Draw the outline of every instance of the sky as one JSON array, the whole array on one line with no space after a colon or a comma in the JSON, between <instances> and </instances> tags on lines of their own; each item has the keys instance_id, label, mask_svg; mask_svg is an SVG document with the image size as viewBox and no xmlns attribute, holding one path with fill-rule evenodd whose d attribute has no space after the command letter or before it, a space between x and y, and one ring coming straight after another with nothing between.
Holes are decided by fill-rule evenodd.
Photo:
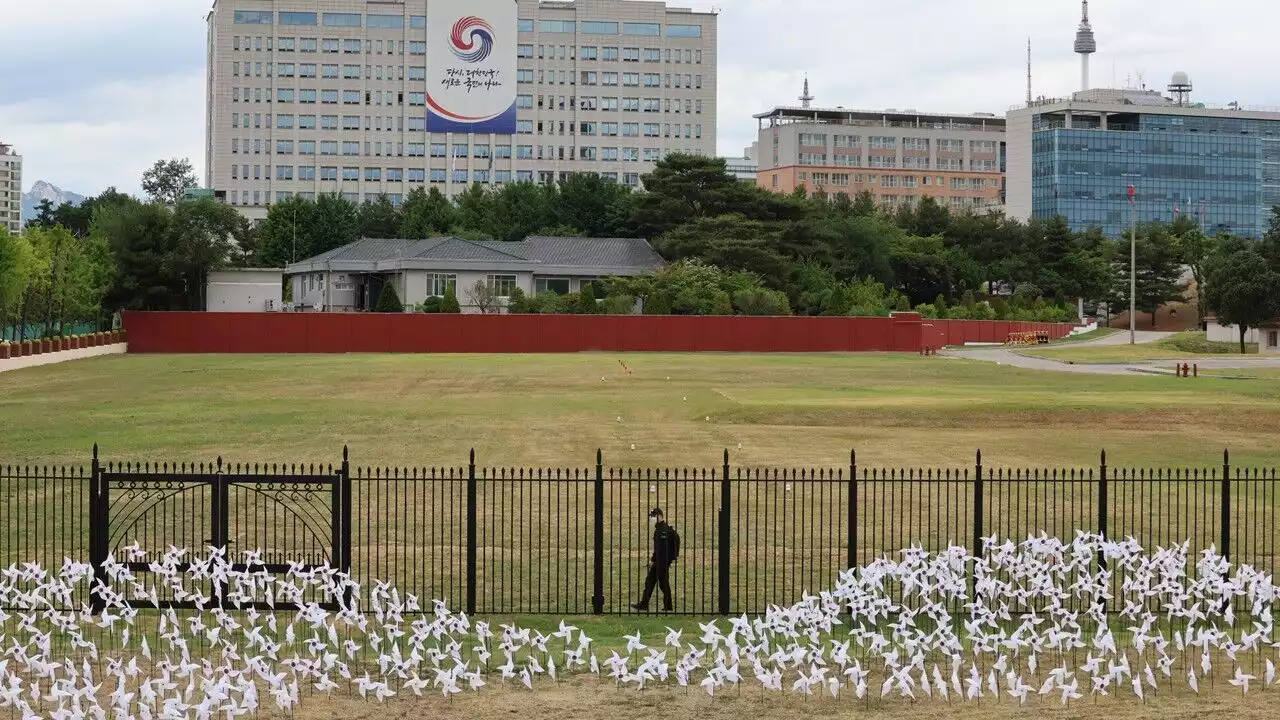
<instances>
[{"instance_id":1,"label":"sky","mask_svg":"<svg viewBox=\"0 0 1280 720\"><path fill-rule=\"evenodd\" d=\"M757 121L751 116L779 105L796 105L806 74L818 106L867 109L910 108L931 112L1005 112L1026 97L1026 39L1033 45L1033 94L1063 97L1079 87L1078 57L1071 50L1081 5L1074 0L673 0L669 5L719 11L718 148L721 155L738 156L757 136ZM95 194L109 186L139 194L141 173L161 157L188 157L203 176L205 21L212 0L16 0L6 3L0 34L0 138L24 156L24 191L39 179L81 194ZM1280 87L1271 76L1275 57L1273 28L1280 26L1280 1L1251 0L1093 0L1089 10L1100 50L1092 58L1092 86L1137 85L1141 75L1148 87L1163 89L1174 70L1187 71L1196 89L1192 97L1199 102L1280 108Z\"/></svg>"}]
</instances>

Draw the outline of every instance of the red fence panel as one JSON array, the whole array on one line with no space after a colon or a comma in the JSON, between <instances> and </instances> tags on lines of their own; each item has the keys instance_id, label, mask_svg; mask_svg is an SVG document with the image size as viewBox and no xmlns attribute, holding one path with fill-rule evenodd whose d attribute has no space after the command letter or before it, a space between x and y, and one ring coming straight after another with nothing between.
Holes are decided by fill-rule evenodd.
<instances>
[{"instance_id":1,"label":"red fence panel","mask_svg":"<svg viewBox=\"0 0 1280 720\"><path fill-rule=\"evenodd\" d=\"M132 353L319 353L378 352L498 353L602 351L611 352L841 352L874 351L918 352L922 347L971 342L1004 342L1014 329L1045 329L1054 339L1067 335L1072 327L1067 324L948 320L931 320L927 328L917 313L896 313L891 317L765 317L399 314L359 313L203 313L125 312L123 321Z\"/></svg>"}]
</instances>

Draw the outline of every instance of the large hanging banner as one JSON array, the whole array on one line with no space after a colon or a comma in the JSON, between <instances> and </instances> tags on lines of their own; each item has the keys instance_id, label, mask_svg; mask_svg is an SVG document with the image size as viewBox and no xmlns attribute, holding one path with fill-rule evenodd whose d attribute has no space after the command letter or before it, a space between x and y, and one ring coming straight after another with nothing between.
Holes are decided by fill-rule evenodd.
<instances>
[{"instance_id":1,"label":"large hanging banner","mask_svg":"<svg viewBox=\"0 0 1280 720\"><path fill-rule=\"evenodd\" d=\"M427 4L427 126L428 132L456 132L514 134L516 130L517 0L430 0Z\"/></svg>"}]
</instances>

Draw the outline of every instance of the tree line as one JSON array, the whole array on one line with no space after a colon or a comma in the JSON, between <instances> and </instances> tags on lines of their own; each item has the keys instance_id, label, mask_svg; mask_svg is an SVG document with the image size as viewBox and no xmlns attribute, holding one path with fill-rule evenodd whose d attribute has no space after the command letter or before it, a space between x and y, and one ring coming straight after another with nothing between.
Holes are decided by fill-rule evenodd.
<instances>
[{"instance_id":1,"label":"tree line","mask_svg":"<svg viewBox=\"0 0 1280 720\"><path fill-rule=\"evenodd\" d=\"M1129 240L1107 238L1097 229L1074 233L1062 217L1021 222L998 213L955 213L928 196L913 206L879 208L870 194L774 193L729 176L720 160L675 153L659 162L639 192L592 174L575 175L556 185L509 184L494 188L472 184L453 202L436 188L414 190L398 205L385 196L359 206L333 194L275 202L255 228L232 208L208 199L184 200L184 191L196 184L188 162L160 161L144 175L145 202L111 189L77 207L43 205L23 237L0 240L0 325L36 320L52 333L62 322L121 309L201 309L206 273L221 266L282 267L365 237L418 238L448 234L474 239L518 240L531 235L647 238L670 265L652 276L606 280L570 297L514 297L509 309L528 312L632 311L638 298L647 313L873 315L912 309L931 317L1070 321L1080 298L1090 313L1129 307ZM1280 221L1275 219L1263 243L1222 235L1209 237L1188 217L1169 223L1146 223L1138 227L1136 306L1147 314L1187 292L1180 278L1188 268L1200 293L1198 306L1227 319L1233 298L1250 297L1257 312L1280 313L1272 299ZM1250 279L1248 287L1231 284L1237 276Z\"/></svg>"}]
</instances>

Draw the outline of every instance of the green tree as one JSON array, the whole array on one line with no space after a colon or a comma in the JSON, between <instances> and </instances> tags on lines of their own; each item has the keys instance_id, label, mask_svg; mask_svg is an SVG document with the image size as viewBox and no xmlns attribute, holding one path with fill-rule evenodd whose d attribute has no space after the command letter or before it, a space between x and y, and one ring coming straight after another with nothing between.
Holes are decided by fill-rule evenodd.
<instances>
[{"instance_id":1,"label":"green tree","mask_svg":"<svg viewBox=\"0 0 1280 720\"><path fill-rule=\"evenodd\" d=\"M307 229L313 225L312 217L316 211L316 202L296 196L274 203L269 207L266 218L257 229L258 238L255 263L267 267L281 267L310 257L312 244Z\"/></svg>"},{"instance_id":2,"label":"green tree","mask_svg":"<svg viewBox=\"0 0 1280 720\"><path fill-rule=\"evenodd\" d=\"M1216 256L1210 261L1206 275L1207 286L1205 293L1207 303L1221 324L1235 325L1239 328L1241 353L1245 353L1245 337L1248 329L1255 328L1280 316L1280 273L1270 268L1264 256L1254 250L1239 250L1227 255Z\"/></svg>"},{"instance_id":3,"label":"green tree","mask_svg":"<svg viewBox=\"0 0 1280 720\"><path fill-rule=\"evenodd\" d=\"M495 239L507 241L519 241L554 223L554 219L547 189L528 181L505 184L500 190L487 193L488 215L483 229Z\"/></svg>"},{"instance_id":4,"label":"green tree","mask_svg":"<svg viewBox=\"0 0 1280 720\"><path fill-rule=\"evenodd\" d=\"M492 236L490 220L493 211L491 194L486 190L485 186L478 183L474 183L461 193L458 199L455 217L455 229L474 232Z\"/></svg>"},{"instance_id":5,"label":"green tree","mask_svg":"<svg viewBox=\"0 0 1280 720\"><path fill-rule=\"evenodd\" d=\"M164 270L175 278L180 278L184 297L184 305L187 309L205 310L208 273L214 269L227 266L238 241L249 233L249 222L232 207L209 198L179 202L170 217L169 228L172 238L169 251L163 261Z\"/></svg>"},{"instance_id":6,"label":"green tree","mask_svg":"<svg viewBox=\"0 0 1280 720\"><path fill-rule=\"evenodd\" d=\"M174 250L174 235L171 231L172 213L162 205L130 202L100 208L95 211L90 235L99 239L109 247L115 262L114 278L104 300L110 309L167 310L181 306L186 293L182 278L167 271L166 264Z\"/></svg>"},{"instance_id":7,"label":"green tree","mask_svg":"<svg viewBox=\"0 0 1280 720\"><path fill-rule=\"evenodd\" d=\"M733 308L740 314L755 316L791 316L791 309L786 295L778 291L761 288L756 288L737 291L732 295Z\"/></svg>"},{"instance_id":8,"label":"green tree","mask_svg":"<svg viewBox=\"0 0 1280 720\"><path fill-rule=\"evenodd\" d=\"M166 160L158 160L143 174L142 187L152 201L169 205L176 205L183 200L186 190L197 187L197 180L192 164L188 158Z\"/></svg>"},{"instance_id":9,"label":"green tree","mask_svg":"<svg viewBox=\"0 0 1280 720\"><path fill-rule=\"evenodd\" d=\"M383 283L373 312L386 313L400 313L404 311L404 308L392 282L388 282Z\"/></svg>"},{"instance_id":10,"label":"green tree","mask_svg":"<svg viewBox=\"0 0 1280 720\"><path fill-rule=\"evenodd\" d=\"M43 197L37 206L37 211L35 217L27 221L26 228L52 228L57 224L56 209L51 200Z\"/></svg>"},{"instance_id":11,"label":"green tree","mask_svg":"<svg viewBox=\"0 0 1280 720\"><path fill-rule=\"evenodd\" d=\"M415 187L407 196L403 205L399 237L413 239L421 239L449 232L455 223L455 207L434 185L428 192Z\"/></svg>"},{"instance_id":12,"label":"green tree","mask_svg":"<svg viewBox=\"0 0 1280 720\"><path fill-rule=\"evenodd\" d=\"M552 202L552 214L556 223L565 228L573 228L589 237L618 237L626 234L631 206L629 188L614 181L607 180L595 173L576 173L559 183L558 190Z\"/></svg>"},{"instance_id":13,"label":"green tree","mask_svg":"<svg viewBox=\"0 0 1280 720\"><path fill-rule=\"evenodd\" d=\"M399 233L402 223L401 210L394 205L385 193L378 195L376 199L363 203L358 210L359 237L372 238L392 239L400 237Z\"/></svg>"},{"instance_id":14,"label":"green tree","mask_svg":"<svg viewBox=\"0 0 1280 720\"><path fill-rule=\"evenodd\" d=\"M862 190L857 193L852 204L851 213L856 216L863 217L867 217L875 215L877 210L874 196L869 190Z\"/></svg>"},{"instance_id":15,"label":"green tree","mask_svg":"<svg viewBox=\"0 0 1280 720\"><path fill-rule=\"evenodd\" d=\"M512 290L508 300L507 308L509 313L518 314L537 314L539 307L537 299L527 296L521 288L517 287Z\"/></svg>"},{"instance_id":16,"label":"green tree","mask_svg":"<svg viewBox=\"0 0 1280 720\"><path fill-rule=\"evenodd\" d=\"M12 235L0 229L0 339L3 339L3 331L21 315L22 305L35 269L36 262L30 240L22 236Z\"/></svg>"},{"instance_id":17,"label":"green tree","mask_svg":"<svg viewBox=\"0 0 1280 720\"><path fill-rule=\"evenodd\" d=\"M455 293L448 293L440 299L440 313L457 314L461 312L460 304Z\"/></svg>"}]
</instances>

